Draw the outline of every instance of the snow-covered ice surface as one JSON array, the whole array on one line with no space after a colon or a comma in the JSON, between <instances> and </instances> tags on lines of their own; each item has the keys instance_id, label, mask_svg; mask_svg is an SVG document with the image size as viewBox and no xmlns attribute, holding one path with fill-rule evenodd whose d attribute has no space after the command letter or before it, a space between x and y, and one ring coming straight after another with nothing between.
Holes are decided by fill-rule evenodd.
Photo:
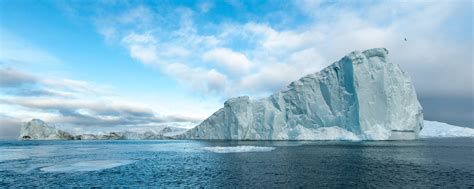
<instances>
[{"instance_id":1,"label":"snow-covered ice surface","mask_svg":"<svg viewBox=\"0 0 474 189\"><path fill-rule=\"evenodd\" d=\"M213 147L204 147L202 148L203 150L212 152L217 153L233 153L252 152L267 152L271 151L275 149L275 147L268 147L250 146L217 146Z\"/></svg>"},{"instance_id":2,"label":"snow-covered ice surface","mask_svg":"<svg viewBox=\"0 0 474 189\"><path fill-rule=\"evenodd\" d=\"M392 140L417 139L419 130L423 125L422 108L417 99L416 93L408 75L397 65L390 62L388 58L388 51L382 47L361 52L355 51L317 73L308 75L288 85L287 89L273 94L266 98L255 100L245 96L230 99L225 102L223 107L196 127L176 137L182 139L215 139L238 140Z\"/></svg>"},{"instance_id":3,"label":"snow-covered ice surface","mask_svg":"<svg viewBox=\"0 0 474 189\"><path fill-rule=\"evenodd\" d=\"M40 170L44 172L67 172L88 171L96 171L116 167L133 163L136 160L93 160L91 161L84 161L65 164L54 165L41 168Z\"/></svg>"},{"instance_id":4,"label":"snow-covered ice surface","mask_svg":"<svg viewBox=\"0 0 474 189\"><path fill-rule=\"evenodd\" d=\"M424 127L421 131L420 133L420 137L423 138L433 138L452 137L474 137L474 129L465 127L456 126L441 122L433 121L429 121L425 120Z\"/></svg>"}]
</instances>

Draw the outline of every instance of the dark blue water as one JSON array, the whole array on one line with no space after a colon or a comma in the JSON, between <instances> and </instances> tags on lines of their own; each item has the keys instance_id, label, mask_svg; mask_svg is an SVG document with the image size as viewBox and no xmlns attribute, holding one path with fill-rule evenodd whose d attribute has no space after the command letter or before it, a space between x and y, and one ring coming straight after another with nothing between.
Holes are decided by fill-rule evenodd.
<instances>
[{"instance_id":1,"label":"dark blue water","mask_svg":"<svg viewBox=\"0 0 474 189\"><path fill-rule=\"evenodd\" d=\"M200 141L0 141L0 187L72 187L76 186L83 187L126 186L130 187L149 186L170 186L174 187L193 186L222 187L356 187L364 188L371 187L474 187L474 138L459 138L457 139L435 139L411 141L361 142L311 142L221 141L212 142Z\"/></svg>"}]
</instances>

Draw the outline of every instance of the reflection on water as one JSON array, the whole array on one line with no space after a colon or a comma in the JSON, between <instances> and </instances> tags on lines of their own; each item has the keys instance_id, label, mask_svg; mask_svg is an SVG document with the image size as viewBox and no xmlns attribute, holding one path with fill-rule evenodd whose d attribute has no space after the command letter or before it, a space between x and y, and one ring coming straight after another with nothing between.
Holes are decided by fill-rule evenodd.
<instances>
[{"instance_id":1,"label":"reflection on water","mask_svg":"<svg viewBox=\"0 0 474 189\"><path fill-rule=\"evenodd\" d=\"M14 187L29 186L57 187L72 186L195 186L232 187L365 187L396 187L411 186L415 187L432 186L458 186L465 187L474 186L474 138L460 138L458 139L437 139L410 141L374 141L370 142L328 141L154 141L0 141L0 186L10 186Z\"/></svg>"}]
</instances>

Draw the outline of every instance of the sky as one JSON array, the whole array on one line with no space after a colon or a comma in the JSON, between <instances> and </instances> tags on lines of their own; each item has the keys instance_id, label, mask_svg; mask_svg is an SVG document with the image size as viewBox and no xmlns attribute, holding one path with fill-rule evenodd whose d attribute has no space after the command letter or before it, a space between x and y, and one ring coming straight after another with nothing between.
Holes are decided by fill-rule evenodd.
<instances>
[{"instance_id":1,"label":"sky","mask_svg":"<svg viewBox=\"0 0 474 189\"><path fill-rule=\"evenodd\" d=\"M313 1L309 0L277 1L197 0L125 1L113 0L57 1L53 0L23 1L0 0L0 139L12 139L17 137L22 123L37 118L77 130L121 128L148 128L158 126L192 127L222 107L225 100L232 97L247 95L255 100L285 88L290 82L308 74L315 73L353 51L385 46L389 51L390 61L397 64L410 75L424 110L424 118L474 128L473 4L470 0L376 1Z\"/></svg>"}]
</instances>

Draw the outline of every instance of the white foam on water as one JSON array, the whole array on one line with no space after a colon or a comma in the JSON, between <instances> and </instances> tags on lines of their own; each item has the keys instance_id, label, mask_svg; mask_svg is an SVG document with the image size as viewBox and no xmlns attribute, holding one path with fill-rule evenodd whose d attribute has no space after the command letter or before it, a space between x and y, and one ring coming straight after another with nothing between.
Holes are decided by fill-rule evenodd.
<instances>
[{"instance_id":1,"label":"white foam on water","mask_svg":"<svg viewBox=\"0 0 474 189\"><path fill-rule=\"evenodd\" d=\"M213 147L203 147L202 149L206 151L217 153L233 153L252 152L267 152L271 151L275 149L275 147L267 147L249 146L236 146L226 147L220 146L217 146Z\"/></svg>"},{"instance_id":2,"label":"white foam on water","mask_svg":"<svg viewBox=\"0 0 474 189\"><path fill-rule=\"evenodd\" d=\"M45 167L41 168L40 170L44 172L78 172L95 171L112 168L125 165L130 164L135 162L135 160L92 160L90 161L83 161L67 164L62 164Z\"/></svg>"}]
</instances>

